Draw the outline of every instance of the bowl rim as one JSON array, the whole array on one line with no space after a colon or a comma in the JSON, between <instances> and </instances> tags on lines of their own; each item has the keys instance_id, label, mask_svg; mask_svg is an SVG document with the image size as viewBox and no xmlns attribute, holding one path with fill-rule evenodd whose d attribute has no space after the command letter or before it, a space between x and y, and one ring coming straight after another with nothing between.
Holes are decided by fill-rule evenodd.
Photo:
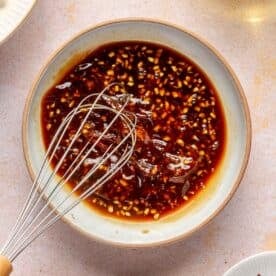
<instances>
[{"instance_id":1,"label":"bowl rim","mask_svg":"<svg viewBox=\"0 0 276 276\"><path fill-rule=\"evenodd\" d=\"M261 259L261 258L272 257L276 257L276 250L268 250L270 251L266 251L260 252L256 254L250 256L243 259L242 259L229 268L222 276L229 276L243 265L250 264L250 262L255 261L257 261Z\"/></svg>"},{"instance_id":2,"label":"bowl rim","mask_svg":"<svg viewBox=\"0 0 276 276\"><path fill-rule=\"evenodd\" d=\"M204 219L194 228L180 235L162 241L142 243L133 245L121 242L107 240L103 238L94 235L81 229L81 228L64 217L61 217L61 220L68 224L78 232L87 238L102 242L106 244L124 248L136 248L140 247L143 248L170 244L188 237L210 222L213 218L219 214L228 203L236 191L245 173L249 161L252 139L252 126L249 108L245 94L243 89L234 71L225 59L216 48L215 48L207 41L196 34L176 24L167 21L156 19L140 17L126 17L113 20L109 20L90 26L74 35L64 43L50 55L40 70L35 78L27 96L23 112L22 127L22 141L24 157L28 172L33 182L34 177L34 173L32 169L30 158L28 154L27 135L27 130L26 126L27 124L31 101L35 93L38 84L42 76L47 70L50 64L59 53L72 42L83 35L89 32L108 25L116 23L139 22L160 24L174 28L189 35L200 42L212 52L222 63L229 72L233 79L235 86L236 84L238 95L241 100L241 105L245 113L246 133L247 133L244 158L238 175L229 193L220 205L218 205L215 211Z\"/></svg>"},{"instance_id":3,"label":"bowl rim","mask_svg":"<svg viewBox=\"0 0 276 276\"><path fill-rule=\"evenodd\" d=\"M27 20L31 15L33 10L37 3L37 0L31 0L33 1L25 15L20 19L18 23L10 33L5 36L1 41L0 39L0 46L6 43L16 32Z\"/></svg>"}]
</instances>

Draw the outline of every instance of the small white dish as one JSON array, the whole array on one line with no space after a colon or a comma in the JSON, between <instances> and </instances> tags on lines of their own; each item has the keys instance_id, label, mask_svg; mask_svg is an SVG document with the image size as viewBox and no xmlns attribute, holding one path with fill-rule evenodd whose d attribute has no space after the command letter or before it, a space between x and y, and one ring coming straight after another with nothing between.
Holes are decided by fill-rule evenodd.
<instances>
[{"instance_id":1,"label":"small white dish","mask_svg":"<svg viewBox=\"0 0 276 276\"><path fill-rule=\"evenodd\" d=\"M178 211L164 218L154 222L130 222L113 219L93 211L83 203L79 205L65 216L64 220L82 233L94 238L113 244L124 246L153 246L175 241L192 233L208 222L223 208L233 195L241 180L248 162L251 140L251 126L249 112L246 100L241 87L232 70L222 57L208 44L192 34L184 30L166 23L140 19L129 19L110 22L97 26L82 33L62 47L46 65L37 80L26 103L23 125L23 145L28 168L32 177L37 173L42 162L44 151L40 124L41 100L46 91L56 82L62 71L69 64L76 64L85 56L100 45L114 41L135 40L156 42L170 47L184 54L196 63L207 74L219 93L226 119L226 149L219 166L207 185L206 189L202 192L192 201ZM60 199L51 201L55 207Z\"/></svg>"},{"instance_id":2,"label":"small white dish","mask_svg":"<svg viewBox=\"0 0 276 276\"><path fill-rule=\"evenodd\" d=\"M0 0L0 44L10 37L13 32L21 25L31 11L36 2L36 0Z\"/></svg>"},{"instance_id":3,"label":"small white dish","mask_svg":"<svg viewBox=\"0 0 276 276\"><path fill-rule=\"evenodd\" d=\"M266 252L263 252L249 257L241 261L237 264L232 267L226 272L225 272L223 276L275 276L276 274L276 251L270 251Z\"/></svg>"}]
</instances>

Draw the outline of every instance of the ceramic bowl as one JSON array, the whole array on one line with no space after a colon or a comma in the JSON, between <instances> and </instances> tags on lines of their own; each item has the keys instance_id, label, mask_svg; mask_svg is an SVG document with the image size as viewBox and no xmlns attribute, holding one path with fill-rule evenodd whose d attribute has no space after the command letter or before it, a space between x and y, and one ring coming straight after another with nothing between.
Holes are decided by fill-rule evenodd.
<instances>
[{"instance_id":1,"label":"ceramic bowl","mask_svg":"<svg viewBox=\"0 0 276 276\"><path fill-rule=\"evenodd\" d=\"M33 8L36 2L36 0L12 0L14 1L6 0L0 0L0 44L8 39L21 25L28 16Z\"/></svg>"},{"instance_id":2,"label":"ceramic bowl","mask_svg":"<svg viewBox=\"0 0 276 276\"><path fill-rule=\"evenodd\" d=\"M241 261L229 269L223 276L237 276L252 275L257 276L276 275L276 251L266 251L268 252L263 252L249 257Z\"/></svg>"},{"instance_id":3,"label":"ceramic bowl","mask_svg":"<svg viewBox=\"0 0 276 276\"><path fill-rule=\"evenodd\" d=\"M250 150L251 135L250 118L247 103L241 87L232 70L222 57L208 44L189 32L166 23L139 19L131 19L110 22L97 26L82 33L66 44L48 61L35 83L26 104L23 125L23 143L28 168L32 177L37 173L43 157L44 151L40 124L41 100L44 94L58 79L61 73L68 64L74 64L100 45L114 41L132 40L149 41L166 45L184 54L196 63L208 76L217 89L224 111L226 119L226 150L220 164L207 185L205 191L200 193L195 199L181 209L166 217L154 222L128 222L106 217L88 208L83 202L65 216L64 220L81 232L91 237L117 245L128 246L147 246L158 245L174 241L184 237L194 232L213 218L227 203L237 188L246 167ZM56 206L59 199L51 200L52 206ZM63 191L60 197L65 195L67 191Z\"/></svg>"}]
</instances>

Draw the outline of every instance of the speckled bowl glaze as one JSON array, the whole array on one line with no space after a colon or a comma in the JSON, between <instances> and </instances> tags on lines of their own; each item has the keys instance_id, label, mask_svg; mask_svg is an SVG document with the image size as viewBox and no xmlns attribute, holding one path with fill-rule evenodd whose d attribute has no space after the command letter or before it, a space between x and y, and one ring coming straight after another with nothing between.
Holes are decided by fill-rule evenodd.
<instances>
[{"instance_id":1,"label":"speckled bowl glaze","mask_svg":"<svg viewBox=\"0 0 276 276\"><path fill-rule=\"evenodd\" d=\"M243 176L249 158L251 139L251 129L250 118L247 103L241 87L232 70L222 57L208 44L189 32L166 23L140 19L126 19L102 24L85 31L63 46L46 64L36 81L33 87L26 104L23 125L23 138L24 150L28 168L32 178L37 173L45 151L43 144L40 124L41 100L44 94L56 81L66 66L75 64L95 48L103 44L114 41L133 40L156 42L170 47L184 54L196 63L207 75L217 89L224 111L226 119L226 149L219 166L207 184L207 188L192 201L177 211L157 221L151 222L129 222L107 217L92 210L83 202L66 215L63 219L82 233L93 238L117 245L126 246L148 246L159 245L178 240L193 233L213 218L227 203L237 188ZM65 196L67 191L63 190L59 198L51 201L52 206L56 206L58 201Z\"/></svg>"},{"instance_id":2,"label":"speckled bowl glaze","mask_svg":"<svg viewBox=\"0 0 276 276\"><path fill-rule=\"evenodd\" d=\"M249 257L245 259L244 259L229 269L223 276L236 276L253 275L255 276L276 275L276 251L266 251L268 252L263 252Z\"/></svg>"}]
</instances>

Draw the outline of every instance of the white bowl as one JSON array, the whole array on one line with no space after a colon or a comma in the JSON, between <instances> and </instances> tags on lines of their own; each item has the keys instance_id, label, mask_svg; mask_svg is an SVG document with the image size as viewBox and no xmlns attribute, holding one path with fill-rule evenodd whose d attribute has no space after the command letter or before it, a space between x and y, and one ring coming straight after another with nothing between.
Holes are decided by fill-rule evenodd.
<instances>
[{"instance_id":1,"label":"white bowl","mask_svg":"<svg viewBox=\"0 0 276 276\"><path fill-rule=\"evenodd\" d=\"M258 275L263 276L270 276L276 275L276 251L266 251L268 252L263 252L249 257L241 261L229 269L223 276L243 276L247 275L258 276Z\"/></svg>"},{"instance_id":2,"label":"white bowl","mask_svg":"<svg viewBox=\"0 0 276 276\"><path fill-rule=\"evenodd\" d=\"M56 82L61 71L70 64L74 64L81 60L85 55L100 45L113 41L131 40L150 41L166 45L184 54L194 61L207 74L219 93L226 119L226 148L225 153L214 175L210 180L205 191L200 193L195 199L175 213L155 222L128 222L106 217L93 211L83 203L79 205L65 216L65 221L90 237L102 240L113 244L127 246L147 246L158 245L182 238L194 232L213 218L227 203L235 191L244 173L249 156L251 139L251 129L250 118L247 103L241 87L233 72L224 60L210 45L188 32L179 28L165 23L135 19L129 19L107 23L97 26L82 33L62 47L46 65L36 81L26 104L23 125L23 140L25 156L30 173L32 177L37 173L43 157L44 151L40 124L41 100L45 92ZM56 206L58 200L52 200L52 205Z\"/></svg>"},{"instance_id":3,"label":"white bowl","mask_svg":"<svg viewBox=\"0 0 276 276\"><path fill-rule=\"evenodd\" d=\"M0 44L9 38L18 28L24 21L30 13L34 6L36 2L36 0L0 0Z\"/></svg>"}]
</instances>

